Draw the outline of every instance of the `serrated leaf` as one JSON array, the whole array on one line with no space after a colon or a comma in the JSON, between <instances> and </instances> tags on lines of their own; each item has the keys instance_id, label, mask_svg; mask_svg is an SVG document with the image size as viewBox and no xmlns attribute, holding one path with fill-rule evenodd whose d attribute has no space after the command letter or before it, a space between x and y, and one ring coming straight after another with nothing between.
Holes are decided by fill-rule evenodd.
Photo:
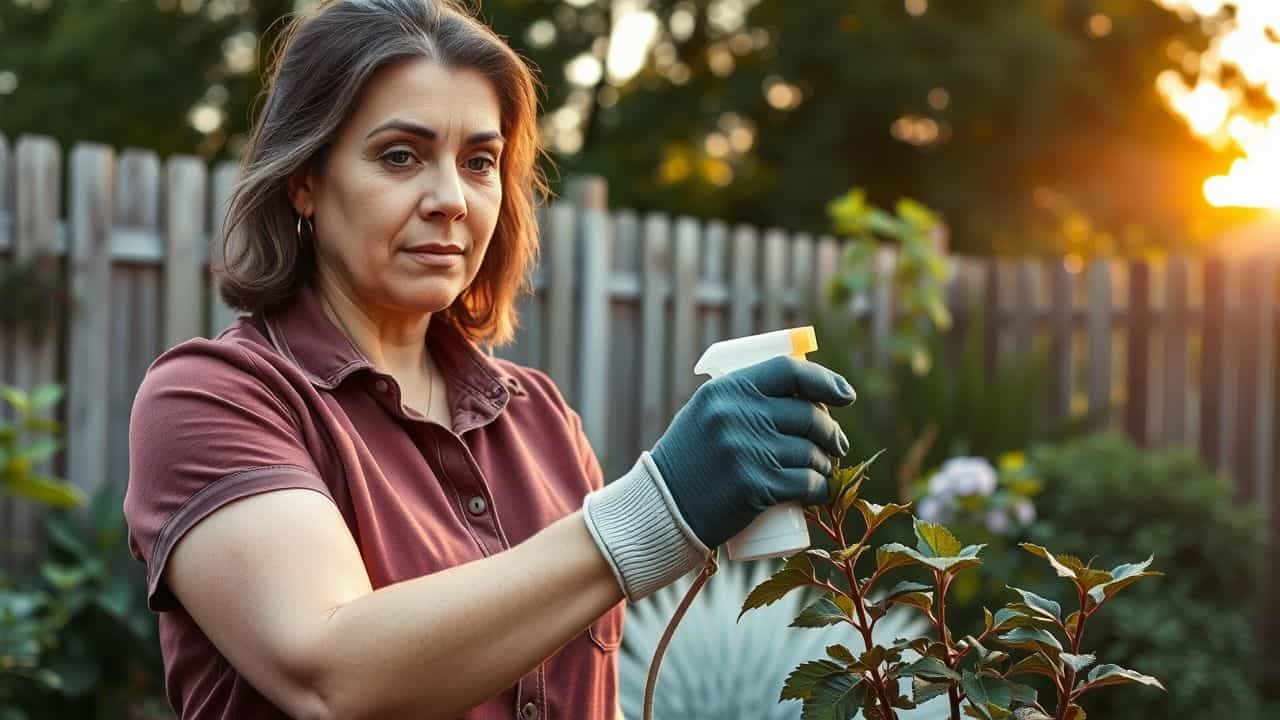
<instances>
[{"instance_id":1,"label":"serrated leaf","mask_svg":"<svg viewBox=\"0 0 1280 720\"><path fill-rule=\"evenodd\" d=\"M852 600L843 596L828 594L808 606L795 619L790 626L800 628L815 628L824 627L844 622L846 618L850 617L853 610Z\"/></svg>"},{"instance_id":2,"label":"serrated leaf","mask_svg":"<svg viewBox=\"0 0 1280 720\"><path fill-rule=\"evenodd\" d=\"M910 664L898 670L897 677L914 677L934 681L950 680L959 681L961 676L939 659L932 657L922 657Z\"/></svg>"},{"instance_id":3,"label":"serrated leaf","mask_svg":"<svg viewBox=\"0 0 1280 720\"><path fill-rule=\"evenodd\" d=\"M1013 665L1007 674L1010 676L1026 674L1036 674L1051 678L1059 677L1058 666L1047 656L1040 652L1036 652L1023 658Z\"/></svg>"},{"instance_id":4,"label":"serrated leaf","mask_svg":"<svg viewBox=\"0 0 1280 720\"><path fill-rule=\"evenodd\" d=\"M1091 654L1082 654L1078 655L1067 653L1062 653L1058 656L1077 673L1081 672L1096 661L1096 657Z\"/></svg>"},{"instance_id":5,"label":"serrated leaf","mask_svg":"<svg viewBox=\"0 0 1280 720\"><path fill-rule=\"evenodd\" d=\"M852 546L839 550L831 554L832 560L837 563L842 563L848 560L856 561L869 547L861 543Z\"/></svg>"},{"instance_id":6,"label":"serrated leaf","mask_svg":"<svg viewBox=\"0 0 1280 720\"><path fill-rule=\"evenodd\" d=\"M900 595L913 592L931 591L933 586L911 581L901 581L890 589L883 599L885 601Z\"/></svg>"},{"instance_id":7,"label":"serrated leaf","mask_svg":"<svg viewBox=\"0 0 1280 720\"><path fill-rule=\"evenodd\" d=\"M1077 625L1079 620L1079 611L1076 611L1069 615L1064 622L1064 628L1069 638L1074 635L1077 629Z\"/></svg>"},{"instance_id":8,"label":"serrated leaf","mask_svg":"<svg viewBox=\"0 0 1280 720\"><path fill-rule=\"evenodd\" d=\"M1086 720L1087 715L1083 708L1074 703L1069 705L1065 715L1065 720Z\"/></svg>"},{"instance_id":9,"label":"serrated leaf","mask_svg":"<svg viewBox=\"0 0 1280 720\"><path fill-rule=\"evenodd\" d=\"M849 720L861 707L866 695L866 687L860 676L842 673L822 677L815 683L802 709L802 720Z\"/></svg>"},{"instance_id":10,"label":"serrated leaf","mask_svg":"<svg viewBox=\"0 0 1280 720\"><path fill-rule=\"evenodd\" d=\"M892 503L885 505L879 505L863 499L859 499L854 502L863 517L867 527L873 528L877 527L891 517L909 511L910 503L903 505Z\"/></svg>"},{"instance_id":11,"label":"serrated leaf","mask_svg":"<svg viewBox=\"0 0 1280 720\"><path fill-rule=\"evenodd\" d=\"M950 686L948 682L934 682L925 680L917 676L912 679L912 699L918 704L923 704L941 695L946 694Z\"/></svg>"},{"instance_id":12,"label":"serrated leaf","mask_svg":"<svg viewBox=\"0 0 1280 720\"><path fill-rule=\"evenodd\" d=\"M992 704L1000 708L1006 708L1010 705L1012 693L1006 682L999 678L994 678L988 675L965 671L962 676L961 686L970 702L978 705L983 709L989 711Z\"/></svg>"},{"instance_id":13,"label":"serrated leaf","mask_svg":"<svg viewBox=\"0 0 1280 720\"><path fill-rule=\"evenodd\" d=\"M942 525L928 522L915 518L914 523L915 534L917 539L917 550L923 557L932 558L948 558L960 555L962 548L961 544L949 530Z\"/></svg>"},{"instance_id":14,"label":"serrated leaf","mask_svg":"<svg viewBox=\"0 0 1280 720\"><path fill-rule=\"evenodd\" d=\"M1162 572L1146 571L1155 557L1151 555L1145 562L1120 565L1113 569L1110 573L1112 580L1089 589L1089 596L1097 603L1103 602L1125 588L1143 578L1161 576Z\"/></svg>"},{"instance_id":15,"label":"serrated leaf","mask_svg":"<svg viewBox=\"0 0 1280 720\"><path fill-rule=\"evenodd\" d=\"M1018 627L998 637L999 641L1012 647L1029 650L1052 650L1054 654L1060 653L1062 649L1060 642L1053 634L1041 628Z\"/></svg>"},{"instance_id":16,"label":"serrated leaf","mask_svg":"<svg viewBox=\"0 0 1280 720\"><path fill-rule=\"evenodd\" d=\"M932 592L910 592L889 599L887 603L904 605L916 608L926 613L932 612L934 601Z\"/></svg>"},{"instance_id":17,"label":"serrated leaf","mask_svg":"<svg viewBox=\"0 0 1280 720\"><path fill-rule=\"evenodd\" d=\"M808 698L813 687L819 679L828 675L844 672L843 668L837 663L825 659L802 663L791 672L784 683L779 702L790 700L803 700Z\"/></svg>"},{"instance_id":18,"label":"serrated leaf","mask_svg":"<svg viewBox=\"0 0 1280 720\"><path fill-rule=\"evenodd\" d=\"M994 631L999 631L1016 618L1023 617L1022 615L1006 607L997 610L993 617L993 624L988 627ZM1009 628L1014 627L1010 623Z\"/></svg>"},{"instance_id":19,"label":"serrated leaf","mask_svg":"<svg viewBox=\"0 0 1280 720\"><path fill-rule=\"evenodd\" d=\"M1130 684L1141 684L1165 690L1164 686L1156 678L1112 664L1103 664L1094 668L1088 675L1088 682L1083 684L1081 692L1109 685Z\"/></svg>"},{"instance_id":20,"label":"serrated leaf","mask_svg":"<svg viewBox=\"0 0 1280 720\"><path fill-rule=\"evenodd\" d=\"M834 644L827 647L826 651L829 657L846 665L854 665L858 663L858 659L847 647L842 644Z\"/></svg>"},{"instance_id":21,"label":"serrated leaf","mask_svg":"<svg viewBox=\"0 0 1280 720\"><path fill-rule=\"evenodd\" d=\"M1050 716L1045 714L1038 709L1033 707L1023 707L1014 711L1009 720L1053 720Z\"/></svg>"},{"instance_id":22,"label":"serrated leaf","mask_svg":"<svg viewBox=\"0 0 1280 720\"><path fill-rule=\"evenodd\" d=\"M889 558L894 564L889 567L895 567L905 564L919 564L931 569L941 572L956 572L982 564L982 560L974 555L984 546L972 546L964 549L971 554L962 556L934 557L897 543L890 543L880 548L877 552L878 560L882 558L882 553L887 553ZM905 556L906 562L894 556Z\"/></svg>"},{"instance_id":23,"label":"serrated leaf","mask_svg":"<svg viewBox=\"0 0 1280 720\"><path fill-rule=\"evenodd\" d=\"M877 568L877 573L883 573L895 568L915 564L919 562L911 555L901 551L909 549L899 543L892 543L878 548L876 552Z\"/></svg>"},{"instance_id":24,"label":"serrated leaf","mask_svg":"<svg viewBox=\"0 0 1280 720\"><path fill-rule=\"evenodd\" d=\"M808 576L801 571L788 567L784 567L771 577L758 585L750 592L745 600L741 611L738 620L750 610L770 605L794 590L808 584Z\"/></svg>"},{"instance_id":25,"label":"serrated leaf","mask_svg":"<svg viewBox=\"0 0 1280 720\"><path fill-rule=\"evenodd\" d=\"M1048 561L1055 571L1058 576L1073 580L1077 580L1077 575L1075 570L1063 563L1060 559L1045 548L1041 546L1029 543L1020 543L1020 547L1027 551L1040 557Z\"/></svg>"},{"instance_id":26,"label":"serrated leaf","mask_svg":"<svg viewBox=\"0 0 1280 720\"><path fill-rule=\"evenodd\" d=\"M865 651L859 656L858 661L861 665L868 669L878 668L884 662L887 652L886 648L874 644L871 648Z\"/></svg>"},{"instance_id":27,"label":"serrated leaf","mask_svg":"<svg viewBox=\"0 0 1280 720\"><path fill-rule=\"evenodd\" d=\"M1022 597L1025 604L1035 612L1040 614L1048 619L1058 621L1062 619L1062 609L1060 604L1055 601L1044 598L1032 592L1015 587L1006 585L1007 588L1017 593Z\"/></svg>"}]
</instances>

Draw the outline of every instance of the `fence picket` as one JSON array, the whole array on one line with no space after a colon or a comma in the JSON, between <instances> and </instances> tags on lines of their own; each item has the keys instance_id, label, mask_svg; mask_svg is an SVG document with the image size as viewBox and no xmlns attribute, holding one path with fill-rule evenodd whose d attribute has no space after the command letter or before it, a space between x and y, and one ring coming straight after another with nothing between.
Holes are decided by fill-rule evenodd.
<instances>
[{"instance_id":1,"label":"fence picket","mask_svg":"<svg viewBox=\"0 0 1280 720\"><path fill-rule=\"evenodd\" d=\"M763 311L760 328L761 332L783 329L783 305L787 282L787 237L783 231L775 228L770 228L764 233L763 286L761 300L763 304Z\"/></svg>"},{"instance_id":2,"label":"fence picket","mask_svg":"<svg viewBox=\"0 0 1280 720\"><path fill-rule=\"evenodd\" d=\"M1100 424L1109 424L1112 402L1112 343L1113 321L1112 292L1112 263L1104 258L1091 261L1087 270L1088 296L1087 319L1088 353L1088 412L1099 419Z\"/></svg>"},{"instance_id":3,"label":"fence picket","mask_svg":"<svg viewBox=\"0 0 1280 720\"><path fill-rule=\"evenodd\" d=\"M733 338L755 333L756 299L758 293L756 283L756 268L757 234L754 228L747 226L738 226L734 231L730 307L730 333Z\"/></svg>"},{"instance_id":4,"label":"fence picket","mask_svg":"<svg viewBox=\"0 0 1280 720\"><path fill-rule=\"evenodd\" d=\"M641 312L641 365L639 402L641 445L647 447L657 440L663 429L667 416L665 383L666 343L666 300L671 282L671 264L669 224L665 216L655 213L646 217L644 228Z\"/></svg>"},{"instance_id":5,"label":"fence picket","mask_svg":"<svg viewBox=\"0 0 1280 720\"><path fill-rule=\"evenodd\" d=\"M73 149L71 163L70 232L68 285L72 302L70 317L67 433L77 441L68 445L68 479L90 494L106 481L104 473L108 466L107 431L109 406L110 366L106 360L109 354L112 309L110 240L114 198L114 152L106 146L82 144Z\"/></svg>"},{"instance_id":6,"label":"fence picket","mask_svg":"<svg viewBox=\"0 0 1280 720\"><path fill-rule=\"evenodd\" d=\"M211 231L208 245L210 254L210 266L221 262L221 246L220 237L225 220L225 215L229 198L238 173L236 166L230 163L223 163L216 168L212 175L212 201L210 205L211 215L209 225ZM219 293L217 280L210 275L209 280L209 298L208 315L210 319L210 327L207 334L211 337L215 336L230 325L236 318L238 313L223 302Z\"/></svg>"},{"instance_id":7,"label":"fence picket","mask_svg":"<svg viewBox=\"0 0 1280 720\"><path fill-rule=\"evenodd\" d=\"M696 301L699 273L699 224L694 218L682 217L676 221L672 288L671 343L670 361L672 365L670 378L671 406L674 410L684 405L692 394L697 384L693 369L697 358L695 349L697 316Z\"/></svg>"},{"instance_id":8,"label":"fence picket","mask_svg":"<svg viewBox=\"0 0 1280 720\"><path fill-rule=\"evenodd\" d=\"M1164 320L1162 332L1163 336L1163 413L1163 444L1173 446L1186 445L1188 436L1187 397L1190 380L1187 363L1189 315L1188 284L1188 266L1183 258L1171 258L1166 265L1166 279L1164 300L1162 304Z\"/></svg>"},{"instance_id":9,"label":"fence picket","mask_svg":"<svg viewBox=\"0 0 1280 720\"><path fill-rule=\"evenodd\" d=\"M1137 260L1129 263L1128 283L1129 287L1127 314L1128 318L1126 385L1125 427L1128 434L1140 445L1147 445L1149 440L1149 389L1150 381L1149 364L1151 316L1150 305L1150 265L1147 261Z\"/></svg>"},{"instance_id":10,"label":"fence picket","mask_svg":"<svg viewBox=\"0 0 1280 720\"><path fill-rule=\"evenodd\" d=\"M790 255L790 275L787 293L788 312L786 313L785 326L792 327L813 324L812 292L812 284L814 280L814 262L815 247L813 238L805 233L798 233L791 238Z\"/></svg>"},{"instance_id":11,"label":"fence picket","mask_svg":"<svg viewBox=\"0 0 1280 720\"><path fill-rule=\"evenodd\" d=\"M581 313L578 337L576 341L579 387L576 404L585 431L594 451L601 460L608 457L607 432L609 394L608 367L609 298L611 227L606 211L601 207L585 207L581 218L583 235L578 246L581 254L579 306Z\"/></svg>"},{"instance_id":12,"label":"fence picket","mask_svg":"<svg viewBox=\"0 0 1280 720\"><path fill-rule=\"evenodd\" d=\"M576 284L575 261L575 230L577 212L574 206L563 202L551 207L547 251L549 256L546 323L548 339L547 352L547 372L571 405L576 403L573 369L574 307L574 289Z\"/></svg>"},{"instance_id":13,"label":"fence picket","mask_svg":"<svg viewBox=\"0 0 1280 720\"><path fill-rule=\"evenodd\" d=\"M1072 368L1073 364L1073 324L1074 308L1073 277L1062 260L1056 260L1048 263L1045 269L1049 280L1050 351L1049 368L1050 375L1049 416L1054 423L1059 423L1070 417L1073 388Z\"/></svg>"},{"instance_id":14,"label":"fence picket","mask_svg":"<svg viewBox=\"0 0 1280 720\"><path fill-rule=\"evenodd\" d=\"M61 149L51 138L24 135L18 139L15 150L16 173L13 233L13 258L18 262L54 263L56 250L61 189ZM62 319L58 317L50 328L42 328L38 338L27 332L17 332L13 338L13 381L16 386L29 391L41 385L58 381L57 340L61 333ZM35 559L42 544L41 511L37 504L27 499L11 498L6 500L7 540L15 544L12 570L26 569ZM42 474L63 473L61 460L40 462L33 470ZM46 411L65 419L65 405Z\"/></svg>"},{"instance_id":15,"label":"fence picket","mask_svg":"<svg viewBox=\"0 0 1280 720\"><path fill-rule=\"evenodd\" d=\"M203 264L204 220L206 216L206 172L204 163L195 157L173 156L166 162L165 209L165 254L163 266L164 315L162 340L165 349L202 334L204 329L203 314Z\"/></svg>"}]
</instances>

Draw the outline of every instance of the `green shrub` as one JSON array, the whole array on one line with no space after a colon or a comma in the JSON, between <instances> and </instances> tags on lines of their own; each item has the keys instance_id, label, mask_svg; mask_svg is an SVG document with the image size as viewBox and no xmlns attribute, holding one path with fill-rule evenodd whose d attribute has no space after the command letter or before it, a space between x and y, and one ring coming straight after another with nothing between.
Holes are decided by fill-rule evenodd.
<instances>
[{"instance_id":1,"label":"green shrub","mask_svg":"<svg viewBox=\"0 0 1280 720\"><path fill-rule=\"evenodd\" d=\"M1154 553L1167 576L1158 583L1136 585L1089 625L1090 645L1110 661L1165 679L1169 694L1097 693L1090 715L1109 718L1259 718L1265 716L1261 706L1258 649L1255 644L1258 603L1263 587L1264 530L1258 513L1238 506L1227 483L1216 477L1189 451L1142 452L1124 438L1106 435L1032 451L1032 462L1046 485L1037 500L1041 519L1028 531L1031 541L1088 558L1096 554L1101 564ZM1043 577L1042 590L1053 587L1052 579L1032 560L1027 567Z\"/></svg>"}]
</instances>

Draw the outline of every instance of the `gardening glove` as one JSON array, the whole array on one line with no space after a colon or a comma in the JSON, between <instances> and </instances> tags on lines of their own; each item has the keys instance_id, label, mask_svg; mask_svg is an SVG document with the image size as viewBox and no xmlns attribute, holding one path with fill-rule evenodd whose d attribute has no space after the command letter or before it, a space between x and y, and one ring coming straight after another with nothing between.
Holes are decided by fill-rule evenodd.
<instances>
[{"instance_id":1,"label":"gardening glove","mask_svg":"<svg viewBox=\"0 0 1280 720\"><path fill-rule=\"evenodd\" d=\"M650 452L643 453L629 473L587 496L583 509L589 529L630 600L638 600L702 564L711 550L743 530L763 511L778 503L797 501L813 504L828 502L832 456L844 456L850 443L831 416L817 404L849 405L856 395L843 377L815 363L779 356L704 383L676 416Z\"/></svg>"}]
</instances>

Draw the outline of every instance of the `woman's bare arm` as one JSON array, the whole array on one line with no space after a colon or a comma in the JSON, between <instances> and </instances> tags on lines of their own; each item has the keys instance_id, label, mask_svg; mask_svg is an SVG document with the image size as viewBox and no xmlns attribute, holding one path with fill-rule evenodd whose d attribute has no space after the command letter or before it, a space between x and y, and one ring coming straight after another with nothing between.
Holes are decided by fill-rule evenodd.
<instances>
[{"instance_id":1,"label":"woman's bare arm","mask_svg":"<svg viewBox=\"0 0 1280 720\"><path fill-rule=\"evenodd\" d=\"M304 720L375 718L451 718L511 686L622 599L623 592L577 511L512 549L484 559L373 591L357 548L339 512L330 500L310 490L280 490L252 496L227 505L193 527L174 549L165 576L170 588L219 650L252 685L291 716Z\"/></svg>"}]
</instances>

